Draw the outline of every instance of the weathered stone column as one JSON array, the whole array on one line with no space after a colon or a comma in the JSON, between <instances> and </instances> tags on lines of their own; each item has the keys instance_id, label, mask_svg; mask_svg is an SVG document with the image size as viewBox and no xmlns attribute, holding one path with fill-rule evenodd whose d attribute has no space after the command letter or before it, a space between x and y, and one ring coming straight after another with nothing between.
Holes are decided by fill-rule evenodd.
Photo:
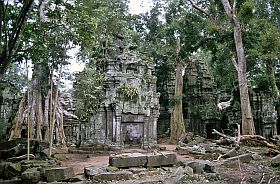
<instances>
[{"instance_id":1,"label":"weathered stone column","mask_svg":"<svg viewBox=\"0 0 280 184\"><path fill-rule=\"evenodd\" d=\"M115 133L116 131L115 136L116 144L117 146L121 146L121 141L120 143L121 137L121 114L117 114L116 112L115 123Z\"/></svg>"},{"instance_id":2,"label":"weathered stone column","mask_svg":"<svg viewBox=\"0 0 280 184\"><path fill-rule=\"evenodd\" d=\"M143 127L144 125L144 129L143 132L144 130L143 141L143 147L145 148L149 147L149 139L150 135L149 132L150 134L149 129L149 117L145 116L144 119L144 123Z\"/></svg>"}]
</instances>

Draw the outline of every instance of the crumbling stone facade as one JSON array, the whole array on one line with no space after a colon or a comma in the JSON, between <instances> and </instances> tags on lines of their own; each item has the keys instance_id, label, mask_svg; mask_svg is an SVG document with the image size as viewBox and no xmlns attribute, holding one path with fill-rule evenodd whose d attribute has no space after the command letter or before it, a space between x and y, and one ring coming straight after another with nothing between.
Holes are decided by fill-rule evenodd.
<instances>
[{"instance_id":1,"label":"crumbling stone facade","mask_svg":"<svg viewBox=\"0 0 280 184\"><path fill-rule=\"evenodd\" d=\"M212 74L210 72L206 62L199 60L192 60L188 65L186 69L186 92L185 90L186 96L186 105L184 113L186 118L187 130L199 135L206 137L211 138L213 137L212 132L213 127L218 130L221 128L220 122L221 115L217 107L217 87Z\"/></svg>"},{"instance_id":2,"label":"crumbling stone facade","mask_svg":"<svg viewBox=\"0 0 280 184\"><path fill-rule=\"evenodd\" d=\"M217 90L216 84L208 66L205 61L196 61L198 60L187 63L184 79L184 94L186 94L183 100L184 117L187 131L193 132L201 136L209 138L213 138L212 131L213 128L226 134L233 135L236 133L237 123L241 123L240 101L240 97L238 88L238 84L228 91ZM256 89L250 89L250 98L255 125L256 133L267 138L277 134L277 130L280 126L280 123L276 109L276 101L269 92ZM161 114L159 120L160 133L164 134L168 130L170 119L170 113L167 106L163 102L170 101L172 98L174 90L174 80L169 76L167 83L163 89L166 90L161 97ZM218 110L218 103L223 102L228 106Z\"/></svg>"},{"instance_id":3,"label":"crumbling stone facade","mask_svg":"<svg viewBox=\"0 0 280 184\"><path fill-rule=\"evenodd\" d=\"M20 100L17 93L14 88L7 83L3 82L0 82L0 92L1 90L0 99L0 142L6 140L8 133L9 135L9 130L11 126L10 124L16 113L18 109L18 105ZM23 131L24 132L26 133L27 131L26 127Z\"/></svg>"},{"instance_id":4,"label":"crumbling stone facade","mask_svg":"<svg viewBox=\"0 0 280 184\"><path fill-rule=\"evenodd\" d=\"M276 108L276 101L269 92L262 91L255 89L249 91L250 93L250 99L252 110L255 126L256 134L261 135L267 138L271 138L272 136L277 135L277 124L279 124ZM222 119L221 121L222 129L226 130L226 132L230 133L234 133L234 129L236 128L236 123L241 123L241 116L239 98L239 94L238 87L235 87L231 93L223 92L218 95L221 101L226 101L232 99L229 107L223 110L222 111Z\"/></svg>"},{"instance_id":5,"label":"crumbling stone facade","mask_svg":"<svg viewBox=\"0 0 280 184\"><path fill-rule=\"evenodd\" d=\"M96 142L112 146L119 147L131 146L146 147L154 146L157 142L157 120L159 116L159 93L156 92L156 78L154 75L154 69L153 64L141 59L135 48L137 47L130 45L122 36L115 39L115 45L109 47L102 53L107 53L102 60L106 62L104 69L105 77L104 91L105 97L97 113L92 116L89 123L84 123L81 132L84 132L83 139L84 144L88 144Z\"/></svg>"}]
</instances>

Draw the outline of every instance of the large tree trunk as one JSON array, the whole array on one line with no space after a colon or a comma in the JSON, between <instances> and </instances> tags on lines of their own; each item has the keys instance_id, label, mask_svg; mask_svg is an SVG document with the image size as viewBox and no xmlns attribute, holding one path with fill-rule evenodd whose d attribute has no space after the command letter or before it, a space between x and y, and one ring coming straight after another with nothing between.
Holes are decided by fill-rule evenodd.
<instances>
[{"instance_id":1,"label":"large tree trunk","mask_svg":"<svg viewBox=\"0 0 280 184\"><path fill-rule=\"evenodd\" d=\"M30 97L27 101L25 97L23 97L20 103L19 109L15 118L13 122L12 128L10 134L9 140L16 138L22 137L22 128L27 127L28 119L28 114L30 117L30 139L34 139L48 141L51 136L47 135L53 135L53 133L49 132L50 128L50 119L53 119L53 126L57 129L59 129L58 136L54 138L60 140L59 145L65 145L65 138L63 126L63 112L61 104L57 100L58 91L56 91L56 95L51 95L49 87L49 82L45 77L49 75L49 71L47 67L41 64L36 64L30 84L28 92ZM53 113L48 112L52 108Z\"/></svg>"},{"instance_id":2,"label":"large tree trunk","mask_svg":"<svg viewBox=\"0 0 280 184\"><path fill-rule=\"evenodd\" d=\"M176 143L183 138L184 138L185 134L186 134L184 121L183 116L182 102L183 82L183 73L184 67L182 62L178 56L180 49L180 41L181 40L177 39L177 51L176 66L175 91L174 96L175 100L175 104L173 108L171 113L170 126L171 133L170 136L170 142L172 143Z\"/></svg>"},{"instance_id":3,"label":"large tree trunk","mask_svg":"<svg viewBox=\"0 0 280 184\"><path fill-rule=\"evenodd\" d=\"M235 9L235 1L232 9L231 5L230 5L228 0L221 0L222 3L226 13L232 22L234 27L234 38L236 50L237 59L237 63L234 56L233 59L233 63L237 71L238 77L239 86L240 94L241 112L242 116L242 134L254 135L255 133L255 128L250 104L248 88L247 74L246 67L246 59L243 45L242 36L241 24L237 17L236 18Z\"/></svg>"},{"instance_id":4,"label":"large tree trunk","mask_svg":"<svg viewBox=\"0 0 280 184\"><path fill-rule=\"evenodd\" d=\"M176 143L185 136L185 126L183 118L182 101L183 82L183 78L182 74L183 68L182 64L177 64L176 69L176 73L175 92L174 96L176 100L175 104L172 110L170 122L171 133L170 138L170 142L172 143Z\"/></svg>"}]
</instances>

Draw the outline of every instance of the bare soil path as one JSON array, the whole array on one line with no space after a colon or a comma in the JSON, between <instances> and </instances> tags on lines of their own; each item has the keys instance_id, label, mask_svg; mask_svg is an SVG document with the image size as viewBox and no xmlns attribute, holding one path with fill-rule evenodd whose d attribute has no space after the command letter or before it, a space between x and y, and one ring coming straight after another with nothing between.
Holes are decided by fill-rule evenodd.
<instances>
[{"instance_id":1,"label":"bare soil path","mask_svg":"<svg viewBox=\"0 0 280 184\"><path fill-rule=\"evenodd\" d=\"M66 166L71 167L73 168L76 175L81 175L84 171L84 167L92 165L100 167L104 167L108 166L109 162L109 156L110 154L114 154L116 152L111 152L107 153L105 152L102 154L97 155L95 154L60 154L56 156L60 161L61 159L61 166ZM127 153L132 152L130 153L136 152L140 152L144 153L149 151L150 150L138 149L125 149L121 150L121 153ZM176 151L176 145L165 144L161 144L158 146L162 147L166 147L166 151L174 151L176 154L175 149ZM185 155L178 155L177 153L177 160L179 161L183 161L192 159L192 158Z\"/></svg>"}]
</instances>

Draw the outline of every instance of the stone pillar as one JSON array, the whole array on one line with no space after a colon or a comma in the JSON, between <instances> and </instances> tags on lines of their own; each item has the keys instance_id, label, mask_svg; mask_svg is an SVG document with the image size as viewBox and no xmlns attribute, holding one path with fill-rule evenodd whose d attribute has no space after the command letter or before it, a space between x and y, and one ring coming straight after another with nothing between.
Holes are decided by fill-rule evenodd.
<instances>
[{"instance_id":1,"label":"stone pillar","mask_svg":"<svg viewBox=\"0 0 280 184\"><path fill-rule=\"evenodd\" d=\"M107 114L107 134L106 136L107 140L110 140L110 142L113 141L113 117L114 115L110 107L109 109L107 106L106 110Z\"/></svg>"},{"instance_id":2,"label":"stone pillar","mask_svg":"<svg viewBox=\"0 0 280 184\"><path fill-rule=\"evenodd\" d=\"M153 137L152 135L153 139L152 141L156 146L157 142L157 119L159 118L155 117L153 119L153 130L152 128L153 132Z\"/></svg>"},{"instance_id":3,"label":"stone pillar","mask_svg":"<svg viewBox=\"0 0 280 184\"><path fill-rule=\"evenodd\" d=\"M116 114L115 121L115 130L116 144L117 146L121 146L121 141L120 143L121 137L121 114Z\"/></svg>"},{"instance_id":4,"label":"stone pillar","mask_svg":"<svg viewBox=\"0 0 280 184\"><path fill-rule=\"evenodd\" d=\"M148 148L149 146L149 136L150 138L149 132L150 134L149 129L149 117L145 116L144 118L143 131L144 135L143 136L143 146L144 148Z\"/></svg>"}]
</instances>

